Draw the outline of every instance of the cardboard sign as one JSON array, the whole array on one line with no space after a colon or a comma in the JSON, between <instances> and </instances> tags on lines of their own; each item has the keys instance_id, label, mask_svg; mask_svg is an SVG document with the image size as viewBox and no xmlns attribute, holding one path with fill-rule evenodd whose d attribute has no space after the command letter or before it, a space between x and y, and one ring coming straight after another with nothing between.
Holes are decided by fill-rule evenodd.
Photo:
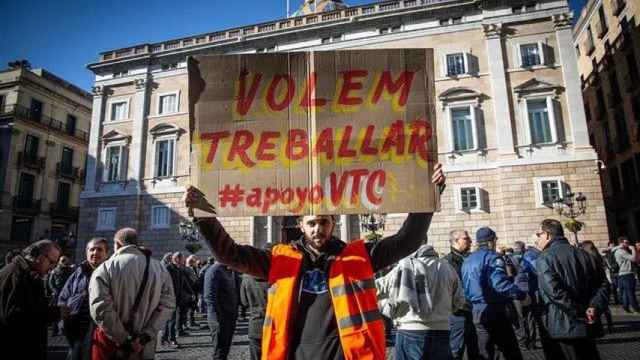
<instances>
[{"instance_id":1,"label":"cardboard sign","mask_svg":"<svg viewBox=\"0 0 640 360\"><path fill-rule=\"evenodd\" d=\"M189 60L189 83L192 145L191 174L193 185L203 191L220 216L243 216L378 213L433 211L438 207L439 194L430 181L433 165L438 161L434 109L433 55L430 49L388 50L340 51L208 56L195 56Z\"/></svg>"}]
</instances>

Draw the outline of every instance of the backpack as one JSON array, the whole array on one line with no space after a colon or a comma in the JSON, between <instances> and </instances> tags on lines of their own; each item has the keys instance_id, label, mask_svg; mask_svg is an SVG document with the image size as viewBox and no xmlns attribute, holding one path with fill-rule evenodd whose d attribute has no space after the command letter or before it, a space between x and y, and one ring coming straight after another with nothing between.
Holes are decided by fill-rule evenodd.
<instances>
[{"instance_id":1,"label":"backpack","mask_svg":"<svg viewBox=\"0 0 640 360\"><path fill-rule=\"evenodd\" d=\"M618 273L620 268L618 263L613 252L614 251L607 251L605 257L607 263L610 271L613 275Z\"/></svg>"}]
</instances>

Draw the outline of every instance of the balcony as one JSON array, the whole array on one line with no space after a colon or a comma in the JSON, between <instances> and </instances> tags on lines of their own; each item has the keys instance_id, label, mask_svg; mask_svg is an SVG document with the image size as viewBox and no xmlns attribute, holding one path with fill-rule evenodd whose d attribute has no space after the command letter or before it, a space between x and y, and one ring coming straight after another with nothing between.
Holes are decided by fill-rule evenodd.
<instances>
[{"instance_id":1,"label":"balcony","mask_svg":"<svg viewBox=\"0 0 640 360\"><path fill-rule=\"evenodd\" d=\"M618 16L625 7L626 5L626 0L613 0L612 3L612 7L614 16Z\"/></svg>"},{"instance_id":2,"label":"balcony","mask_svg":"<svg viewBox=\"0 0 640 360\"><path fill-rule=\"evenodd\" d=\"M20 168L25 168L33 170L38 171L38 172L45 169L46 159L43 157L32 156L23 152L18 152L17 167Z\"/></svg>"},{"instance_id":3,"label":"balcony","mask_svg":"<svg viewBox=\"0 0 640 360\"><path fill-rule=\"evenodd\" d=\"M41 209L41 200L34 200L33 198L29 198L22 196L13 196L13 212L18 213L29 215L36 215L40 213Z\"/></svg>"},{"instance_id":4,"label":"balcony","mask_svg":"<svg viewBox=\"0 0 640 360\"><path fill-rule=\"evenodd\" d=\"M83 170L77 167L66 166L61 162L56 163L56 178L65 178L74 181L78 181L84 177Z\"/></svg>"},{"instance_id":5,"label":"balcony","mask_svg":"<svg viewBox=\"0 0 640 360\"><path fill-rule=\"evenodd\" d=\"M57 219L70 220L77 221L79 214L79 207L71 207L65 204L55 203L50 203L50 207L49 209L51 218Z\"/></svg>"},{"instance_id":6,"label":"balcony","mask_svg":"<svg viewBox=\"0 0 640 360\"><path fill-rule=\"evenodd\" d=\"M5 109L0 109L0 115L10 115L17 119L42 126L55 131L58 133L73 137L78 140L88 143L89 136L88 132L76 129L73 127L68 127L66 123L49 117L42 114L37 114L31 111L30 109L20 105L12 105L10 106L6 106Z\"/></svg>"}]
</instances>

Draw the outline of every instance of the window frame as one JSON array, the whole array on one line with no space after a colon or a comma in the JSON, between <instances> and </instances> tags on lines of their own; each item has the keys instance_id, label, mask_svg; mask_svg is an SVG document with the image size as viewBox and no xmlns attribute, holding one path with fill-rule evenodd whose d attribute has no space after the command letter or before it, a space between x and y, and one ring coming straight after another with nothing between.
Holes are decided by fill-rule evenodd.
<instances>
[{"instance_id":1,"label":"window frame","mask_svg":"<svg viewBox=\"0 0 640 360\"><path fill-rule=\"evenodd\" d=\"M153 205L151 206L150 217L150 229L167 229L171 228L171 206L168 204L164 204L162 205ZM165 223L156 223L155 220L155 210L161 208L163 208L167 210L167 219L166 217L167 222Z\"/></svg>"},{"instance_id":2,"label":"window frame","mask_svg":"<svg viewBox=\"0 0 640 360\"><path fill-rule=\"evenodd\" d=\"M465 153L477 151L479 148L478 138L477 117L478 107L476 101L472 102L460 102L447 104L446 108L448 121L449 141L449 151L453 153ZM474 143L472 148L463 150L456 150L455 145L455 137L453 126L453 111L459 109L463 109L468 108L471 119L472 137Z\"/></svg>"},{"instance_id":3,"label":"window frame","mask_svg":"<svg viewBox=\"0 0 640 360\"><path fill-rule=\"evenodd\" d=\"M487 196L487 192L482 188L482 184L478 183L472 184L459 184L455 186L455 205L456 213L472 214L475 213L488 213L487 202L484 196ZM462 202L462 191L465 189L474 189L476 196L476 206L472 208L464 208Z\"/></svg>"},{"instance_id":4,"label":"window frame","mask_svg":"<svg viewBox=\"0 0 640 360\"><path fill-rule=\"evenodd\" d=\"M444 76L449 77L457 77L461 75L465 75L470 73L469 70L469 64L468 53L464 52L456 52L454 53L448 53L444 55ZM461 54L462 59L463 71L460 73L452 74L449 68L449 56L456 56Z\"/></svg>"},{"instance_id":5,"label":"window frame","mask_svg":"<svg viewBox=\"0 0 640 360\"><path fill-rule=\"evenodd\" d=\"M531 146L548 146L558 144L558 134L556 114L555 103L555 96L550 94L538 94L536 95L532 95L524 96L522 100L522 109L526 139L526 143ZM544 99L546 104L551 136L551 141L544 143L534 143L531 125L531 121L529 117L529 101L538 101Z\"/></svg>"},{"instance_id":6,"label":"window frame","mask_svg":"<svg viewBox=\"0 0 640 360\"><path fill-rule=\"evenodd\" d=\"M97 231L109 231L114 230L116 229L117 219L117 208L115 207L101 207L97 209L96 230ZM112 211L113 215L113 220L112 224L103 224L101 221L102 217L101 216L102 212Z\"/></svg>"},{"instance_id":7,"label":"window frame","mask_svg":"<svg viewBox=\"0 0 640 360\"><path fill-rule=\"evenodd\" d=\"M127 121L131 119L130 110L130 98L123 99L111 99L108 103L108 112L109 112L106 123L115 123ZM119 119L113 119L114 113L114 105L121 103L125 103L125 118Z\"/></svg>"},{"instance_id":8,"label":"window frame","mask_svg":"<svg viewBox=\"0 0 640 360\"><path fill-rule=\"evenodd\" d=\"M161 93L160 92L157 96L157 106L156 111L157 115L166 115L179 113L180 109L180 95L181 91L177 89L177 91ZM172 111L164 111L162 107L162 98L166 96L172 96L172 95L176 97L175 104L175 109Z\"/></svg>"},{"instance_id":9,"label":"window frame","mask_svg":"<svg viewBox=\"0 0 640 360\"><path fill-rule=\"evenodd\" d=\"M567 187L564 176L552 176L548 177L535 177L533 180L535 200L535 208L547 208L553 204L545 204L543 197L543 190L542 186L544 182L556 182L558 186L559 195L559 199L564 199L567 191Z\"/></svg>"},{"instance_id":10,"label":"window frame","mask_svg":"<svg viewBox=\"0 0 640 360\"><path fill-rule=\"evenodd\" d=\"M113 142L108 144L104 148L104 156L103 161L104 167L103 178L103 182L108 183L114 183L122 181L123 175L124 160L123 160L125 144L120 142ZM109 180L110 166L111 161L107 162L110 148L119 148L118 171L116 179Z\"/></svg>"},{"instance_id":11,"label":"window frame","mask_svg":"<svg viewBox=\"0 0 640 360\"><path fill-rule=\"evenodd\" d=\"M157 179L176 178L176 161L177 143L178 137L174 133L169 135L159 136L153 139L154 148L153 157L153 170L154 178ZM170 175L159 175L159 165L158 161L159 159L158 152L160 142L164 141L168 141L173 143L171 165L171 170L172 170Z\"/></svg>"},{"instance_id":12,"label":"window frame","mask_svg":"<svg viewBox=\"0 0 640 360\"><path fill-rule=\"evenodd\" d=\"M517 45L518 59L520 69L521 67L526 69L531 68L538 66L542 66L546 65L546 55L544 50L544 46L540 40L535 42L531 42L521 43ZM534 44L537 48L538 54L538 63L531 65L525 65L523 59L524 61L522 50L524 46L530 46Z\"/></svg>"}]
</instances>

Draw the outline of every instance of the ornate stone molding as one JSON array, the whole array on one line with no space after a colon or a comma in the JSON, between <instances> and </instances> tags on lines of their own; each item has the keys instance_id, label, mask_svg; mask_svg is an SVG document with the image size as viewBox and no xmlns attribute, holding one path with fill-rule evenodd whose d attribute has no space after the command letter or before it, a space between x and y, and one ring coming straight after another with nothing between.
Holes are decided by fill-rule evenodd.
<instances>
[{"instance_id":1,"label":"ornate stone molding","mask_svg":"<svg viewBox=\"0 0 640 360\"><path fill-rule=\"evenodd\" d=\"M104 95L104 90L105 90L103 86L93 86L92 88L92 92L94 96L100 96Z\"/></svg>"},{"instance_id":2,"label":"ornate stone molding","mask_svg":"<svg viewBox=\"0 0 640 360\"><path fill-rule=\"evenodd\" d=\"M572 17L571 13L564 13L562 14L558 14L552 15L552 20L554 24L554 29L556 30L571 29L572 21Z\"/></svg>"},{"instance_id":3,"label":"ornate stone molding","mask_svg":"<svg viewBox=\"0 0 640 360\"><path fill-rule=\"evenodd\" d=\"M145 89L147 84L147 80L145 79L136 79L135 78L134 83L136 90L143 90Z\"/></svg>"},{"instance_id":4,"label":"ornate stone molding","mask_svg":"<svg viewBox=\"0 0 640 360\"><path fill-rule=\"evenodd\" d=\"M547 93L553 95L554 98L557 98L562 90L562 86L549 83L533 78L515 87L514 91L517 95L518 101L527 96L533 94L545 94Z\"/></svg>"},{"instance_id":5,"label":"ornate stone molding","mask_svg":"<svg viewBox=\"0 0 640 360\"><path fill-rule=\"evenodd\" d=\"M148 131L152 136L154 140L159 136L170 135L174 135L178 139L186 131L176 125L166 123L162 123L155 126Z\"/></svg>"},{"instance_id":6,"label":"ornate stone molding","mask_svg":"<svg viewBox=\"0 0 640 360\"><path fill-rule=\"evenodd\" d=\"M494 24L482 24L485 36L487 39L491 39L500 38L503 34L503 27L502 23L496 23Z\"/></svg>"},{"instance_id":7,"label":"ornate stone molding","mask_svg":"<svg viewBox=\"0 0 640 360\"><path fill-rule=\"evenodd\" d=\"M103 135L101 139L103 143L105 146L110 143L118 141L123 141L128 146L131 140L131 136L126 134L121 133L115 130L112 130L107 133Z\"/></svg>"},{"instance_id":8,"label":"ornate stone molding","mask_svg":"<svg viewBox=\"0 0 640 360\"><path fill-rule=\"evenodd\" d=\"M439 95L438 98L442 103L443 109L452 103L467 101L473 101L475 106L479 107L483 99L484 94L472 89L464 87L455 87L446 90Z\"/></svg>"}]
</instances>

